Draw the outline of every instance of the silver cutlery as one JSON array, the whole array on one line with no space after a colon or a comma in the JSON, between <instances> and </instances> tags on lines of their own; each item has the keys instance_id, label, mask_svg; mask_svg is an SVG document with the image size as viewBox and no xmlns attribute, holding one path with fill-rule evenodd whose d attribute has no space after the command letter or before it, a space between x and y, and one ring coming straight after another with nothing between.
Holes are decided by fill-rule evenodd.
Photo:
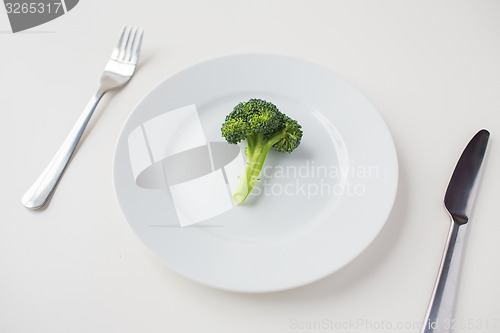
<instances>
[{"instance_id":1,"label":"silver cutlery","mask_svg":"<svg viewBox=\"0 0 500 333\"><path fill-rule=\"evenodd\" d=\"M27 208L34 209L38 209L46 205L53 194L56 187L72 157L79 141L98 103L104 94L110 90L123 86L130 80L134 73L137 65L142 41L143 30L136 27L125 26L122 31L118 43L114 49L101 77L100 82L100 87L90 100L81 115L57 152L46 168L22 198L22 202Z\"/></svg>"},{"instance_id":2,"label":"silver cutlery","mask_svg":"<svg viewBox=\"0 0 500 333\"><path fill-rule=\"evenodd\" d=\"M451 218L451 226L436 282L421 333L429 333L448 332L452 331L455 299L461 262L464 246L464 242L468 226L471 211L478 185L489 136L489 132L483 129L474 136L463 152L456 166L450 181L445 195L444 204Z\"/></svg>"}]
</instances>

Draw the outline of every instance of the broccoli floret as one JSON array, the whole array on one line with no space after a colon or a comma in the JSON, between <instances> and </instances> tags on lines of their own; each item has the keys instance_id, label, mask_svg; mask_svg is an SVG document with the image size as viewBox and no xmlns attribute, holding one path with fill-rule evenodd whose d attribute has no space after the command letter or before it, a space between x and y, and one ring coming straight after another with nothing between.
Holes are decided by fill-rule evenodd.
<instances>
[{"instance_id":1,"label":"broccoli floret","mask_svg":"<svg viewBox=\"0 0 500 333\"><path fill-rule=\"evenodd\" d=\"M258 99L251 99L247 102L242 102L235 106L232 112L227 115L221 129L223 137L231 144L237 144L246 139L247 145L245 150L246 160L245 170L239 181L233 194L233 198L236 204L241 204L247 197L257 181L269 149L273 146L277 151L284 152L290 152L299 146L303 133L301 129L301 125L297 122L279 111L277 107L273 104L264 100Z\"/></svg>"}]
</instances>

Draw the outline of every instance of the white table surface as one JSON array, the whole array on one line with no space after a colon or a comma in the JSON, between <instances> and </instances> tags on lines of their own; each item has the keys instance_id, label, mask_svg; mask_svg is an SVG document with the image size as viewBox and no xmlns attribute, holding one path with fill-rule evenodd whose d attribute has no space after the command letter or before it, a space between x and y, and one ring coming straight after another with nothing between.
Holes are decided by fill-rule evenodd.
<instances>
[{"instance_id":1,"label":"white table surface","mask_svg":"<svg viewBox=\"0 0 500 333\"><path fill-rule=\"evenodd\" d=\"M0 8L0 145L2 151L0 205L0 332L413 332L417 332L426 310L448 231L448 218L441 200L458 157L470 138L482 127L492 132L484 173L472 218L458 294L455 332L500 332L500 223L498 211L500 195L500 157L500 1L491 0L427 1L269 0L105 1L85 0L63 17L22 33L11 34L4 8ZM240 294L216 290L185 279L159 262L135 237L118 206L112 182L113 152L120 130L136 104L161 81L188 66L217 56L253 52L289 55L323 65L349 80L371 100L387 123L395 141L400 163L400 181L394 209L381 233L366 251L343 269L318 282L294 290L267 294ZM133 80L121 91L104 97L72 162L47 209L33 212L24 208L19 199L49 161L97 86L97 81L123 24L135 24L146 29L140 66Z\"/></svg>"}]
</instances>

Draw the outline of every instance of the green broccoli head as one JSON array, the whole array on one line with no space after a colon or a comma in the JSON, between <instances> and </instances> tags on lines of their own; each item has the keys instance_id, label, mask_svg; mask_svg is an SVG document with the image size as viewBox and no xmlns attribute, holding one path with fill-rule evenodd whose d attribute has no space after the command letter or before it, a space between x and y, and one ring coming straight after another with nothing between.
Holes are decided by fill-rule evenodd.
<instances>
[{"instance_id":1,"label":"green broccoli head","mask_svg":"<svg viewBox=\"0 0 500 333\"><path fill-rule=\"evenodd\" d=\"M279 111L279 109L273 104L264 100L258 99L251 99L247 102L242 102L235 106L233 110L226 117L221 129L222 134L228 143L236 144L246 140L247 146L245 152L247 159L244 175L241 177L233 197L238 204L242 203L246 198L257 181L265 159L270 148L273 147L278 151L283 152L290 152L297 148L300 144L303 132L299 123Z\"/></svg>"},{"instance_id":2,"label":"green broccoli head","mask_svg":"<svg viewBox=\"0 0 500 333\"><path fill-rule=\"evenodd\" d=\"M258 99L251 99L247 102L242 102L235 106L232 112L226 116L226 120L222 127L222 134L229 143L235 144L247 139L247 137L257 134L261 134L265 136L271 135L277 131L282 126L283 122L284 116L275 105L266 101Z\"/></svg>"},{"instance_id":3,"label":"green broccoli head","mask_svg":"<svg viewBox=\"0 0 500 333\"><path fill-rule=\"evenodd\" d=\"M248 129L248 124L244 120L237 118L230 118L228 115L225 122L222 127L221 131L227 142L231 144L236 144L244 140L248 137L250 132Z\"/></svg>"},{"instance_id":4,"label":"green broccoli head","mask_svg":"<svg viewBox=\"0 0 500 333\"><path fill-rule=\"evenodd\" d=\"M301 125L297 121L292 119L285 115L283 122L283 126L281 132L283 136L280 140L276 142L273 146L277 151L284 152L290 152L297 148L300 144L302 137L303 133L301 129Z\"/></svg>"}]
</instances>

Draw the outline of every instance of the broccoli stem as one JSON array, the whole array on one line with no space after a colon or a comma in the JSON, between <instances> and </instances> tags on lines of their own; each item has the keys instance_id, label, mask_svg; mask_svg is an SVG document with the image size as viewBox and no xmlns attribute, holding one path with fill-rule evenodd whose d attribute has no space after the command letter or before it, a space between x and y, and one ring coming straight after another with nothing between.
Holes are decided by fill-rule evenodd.
<instances>
[{"instance_id":1,"label":"broccoli stem","mask_svg":"<svg viewBox=\"0 0 500 333\"><path fill-rule=\"evenodd\" d=\"M280 132L265 142L264 141L264 135L258 133L247 138L247 146L245 153L247 159L244 171L237 185L233 194L233 198L236 204L241 204L247 197L257 182L268 152L274 144L283 138L284 133Z\"/></svg>"}]
</instances>

